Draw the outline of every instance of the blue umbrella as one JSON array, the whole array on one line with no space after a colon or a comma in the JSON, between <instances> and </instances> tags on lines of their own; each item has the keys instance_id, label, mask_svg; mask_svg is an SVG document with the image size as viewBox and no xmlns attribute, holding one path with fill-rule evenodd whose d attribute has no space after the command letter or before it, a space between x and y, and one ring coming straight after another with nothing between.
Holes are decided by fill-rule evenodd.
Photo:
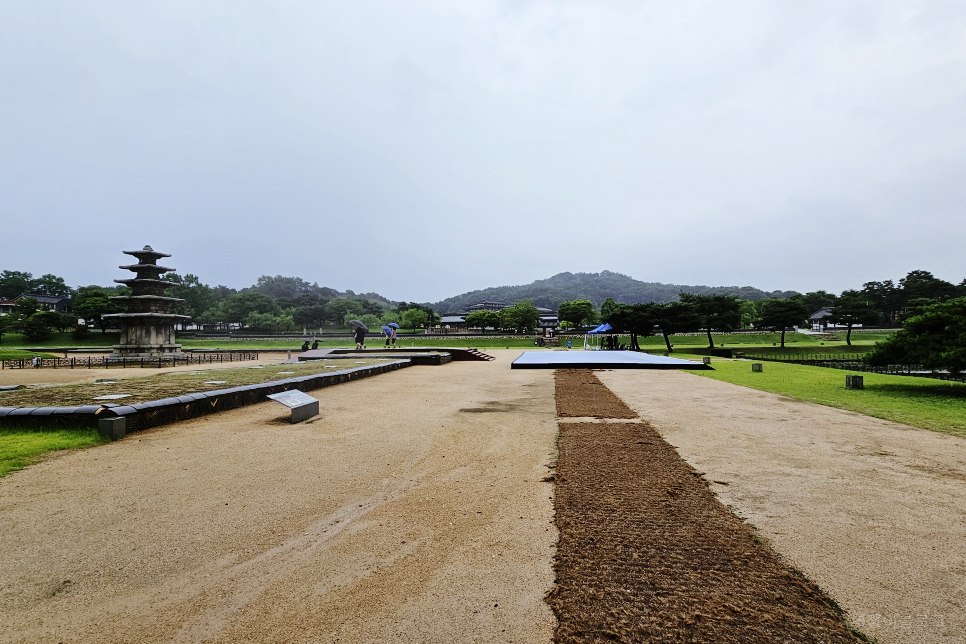
<instances>
[{"instance_id":1,"label":"blue umbrella","mask_svg":"<svg viewBox=\"0 0 966 644\"><path fill-rule=\"evenodd\" d=\"M399 325L395 323L389 323L387 326L397 329L401 328L400 325Z\"/></svg>"},{"instance_id":2,"label":"blue umbrella","mask_svg":"<svg viewBox=\"0 0 966 644\"><path fill-rule=\"evenodd\" d=\"M391 327L387 325L384 325L381 327L384 334L389 335L391 334Z\"/></svg>"}]
</instances>

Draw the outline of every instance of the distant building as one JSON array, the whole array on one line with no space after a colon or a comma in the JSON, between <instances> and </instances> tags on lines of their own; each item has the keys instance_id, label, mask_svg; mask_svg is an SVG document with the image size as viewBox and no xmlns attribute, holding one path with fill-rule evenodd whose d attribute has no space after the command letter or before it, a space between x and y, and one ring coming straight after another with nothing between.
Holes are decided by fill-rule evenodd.
<instances>
[{"instance_id":1,"label":"distant building","mask_svg":"<svg viewBox=\"0 0 966 644\"><path fill-rule=\"evenodd\" d=\"M550 309L540 307L536 307L540 316L538 326L541 328L547 328L556 329L559 325L559 319L556 312Z\"/></svg>"},{"instance_id":2,"label":"distant building","mask_svg":"<svg viewBox=\"0 0 966 644\"><path fill-rule=\"evenodd\" d=\"M441 316L439 326L453 330L464 329L466 328L465 315L458 315L454 314L452 315L447 315Z\"/></svg>"},{"instance_id":3,"label":"distant building","mask_svg":"<svg viewBox=\"0 0 966 644\"><path fill-rule=\"evenodd\" d=\"M498 311L511 305L501 302L484 300L476 304L465 307L463 313L464 315L470 313L483 310L489 310Z\"/></svg>"},{"instance_id":4,"label":"distant building","mask_svg":"<svg viewBox=\"0 0 966 644\"><path fill-rule=\"evenodd\" d=\"M55 311L61 313L69 312L72 305L72 300L70 297L54 296L49 296L33 294L23 294L15 299L14 302L17 302L23 299L32 299L38 302L40 309L50 311Z\"/></svg>"},{"instance_id":5,"label":"distant building","mask_svg":"<svg viewBox=\"0 0 966 644\"><path fill-rule=\"evenodd\" d=\"M823 307L812 314L809 318L809 322L813 331L823 331L841 329L847 329L848 325L838 325L828 320L832 315L831 307ZM854 324L852 328L862 328L861 324Z\"/></svg>"},{"instance_id":6,"label":"distant building","mask_svg":"<svg viewBox=\"0 0 966 644\"><path fill-rule=\"evenodd\" d=\"M10 315L14 310L15 306L15 302L10 300L0 300L0 316Z\"/></svg>"}]
</instances>

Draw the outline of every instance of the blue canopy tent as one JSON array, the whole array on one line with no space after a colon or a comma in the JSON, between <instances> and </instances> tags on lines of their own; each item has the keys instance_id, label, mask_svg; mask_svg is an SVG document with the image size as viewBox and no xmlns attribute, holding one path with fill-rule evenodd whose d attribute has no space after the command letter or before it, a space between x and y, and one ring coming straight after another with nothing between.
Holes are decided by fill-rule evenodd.
<instances>
[{"instance_id":1,"label":"blue canopy tent","mask_svg":"<svg viewBox=\"0 0 966 644\"><path fill-rule=\"evenodd\" d=\"M585 349L590 349L591 347L588 336L593 335L598 335L606 333L612 330L612 326L608 323L604 323L586 333L588 334L585 335L584 344ZM598 342L594 349L599 350L600 348L600 343Z\"/></svg>"}]
</instances>

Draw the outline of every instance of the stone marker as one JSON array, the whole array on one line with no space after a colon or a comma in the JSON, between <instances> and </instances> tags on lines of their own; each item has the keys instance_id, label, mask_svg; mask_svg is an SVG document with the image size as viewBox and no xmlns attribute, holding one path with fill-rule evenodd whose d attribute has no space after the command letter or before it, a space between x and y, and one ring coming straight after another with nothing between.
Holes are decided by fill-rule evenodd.
<instances>
[{"instance_id":1,"label":"stone marker","mask_svg":"<svg viewBox=\"0 0 966 644\"><path fill-rule=\"evenodd\" d=\"M864 380L863 376L859 375L846 375L846 389L864 389Z\"/></svg>"},{"instance_id":2,"label":"stone marker","mask_svg":"<svg viewBox=\"0 0 966 644\"><path fill-rule=\"evenodd\" d=\"M286 406L292 410L291 414L290 423L294 424L315 416L319 414L319 401L305 393L298 390L291 390L289 391L268 395L269 398Z\"/></svg>"},{"instance_id":3,"label":"stone marker","mask_svg":"<svg viewBox=\"0 0 966 644\"><path fill-rule=\"evenodd\" d=\"M98 432L103 438L113 440L118 440L125 437L126 433L126 421L124 417L111 417L109 418L102 418L98 420Z\"/></svg>"},{"instance_id":4,"label":"stone marker","mask_svg":"<svg viewBox=\"0 0 966 644\"><path fill-rule=\"evenodd\" d=\"M710 365L711 363L711 358L709 357L703 357L702 360L703 364Z\"/></svg>"},{"instance_id":5,"label":"stone marker","mask_svg":"<svg viewBox=\"0 0 966 644\"><path fill-rule=\"evenodd\" d=\"M763 372L763 364L761 363L753 363L752 366L752 371L755 372Z\"/></svg>"}]
</instances>

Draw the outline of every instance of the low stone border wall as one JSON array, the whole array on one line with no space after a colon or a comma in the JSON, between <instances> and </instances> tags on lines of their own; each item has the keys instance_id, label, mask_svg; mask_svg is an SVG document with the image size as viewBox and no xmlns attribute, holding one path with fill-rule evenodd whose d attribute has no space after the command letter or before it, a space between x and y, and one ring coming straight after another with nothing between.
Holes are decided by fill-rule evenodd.
<instances>
[{"instance_id":1,"label":"low stone border wall","mask_svg":"<svg viewBox=\"0 0 966 644\"><path fill-rule=\"evenodd\" d=\"M96 428L100 419L124 416L128 433L266 401L267 395L295 389L310 391L401 369L412 365L411 360L398 360L380 365L369 365L333 372L314 374L257 384L186 395L124 406L89 405L77 407L0 407L0 428L35 428L39 429L85 427Z\"/></svg>"},{"instance_id":2,"label":"low stone border wall","mask_svg":"<svg viewBox=\"0 0 966 644\"><path fill-rule=\"evenodd\" d=\"M336 348L329 351L328 357L346 354L369 355L383 355L390 356L395 352L405 355L416 353L433 353L448 354L451 361L491 361L495 358L477 349L456 347L400 347L396 349L389 349L376 347L361 350L350 348Z\"/></svg>"},{"instance_id":3,"label":"low stone border wall","mask_svg":"<svg viewBox=\"0 0 966 644\"><path fill-rule=\"evenodd\" d=\"M419 352L386 350L382 351L374 350L365 350L363 351L341 352L331 352L321 356L305 358L298 356L298 363L310 362L314 360L349 360L363 356L367 358L379 358L379 357L410 360L415 365L421 365L438 366L450 363L455 359L451 352ZM461 358L464 360L476 358Z\"/></svg>"}]
</instances>

